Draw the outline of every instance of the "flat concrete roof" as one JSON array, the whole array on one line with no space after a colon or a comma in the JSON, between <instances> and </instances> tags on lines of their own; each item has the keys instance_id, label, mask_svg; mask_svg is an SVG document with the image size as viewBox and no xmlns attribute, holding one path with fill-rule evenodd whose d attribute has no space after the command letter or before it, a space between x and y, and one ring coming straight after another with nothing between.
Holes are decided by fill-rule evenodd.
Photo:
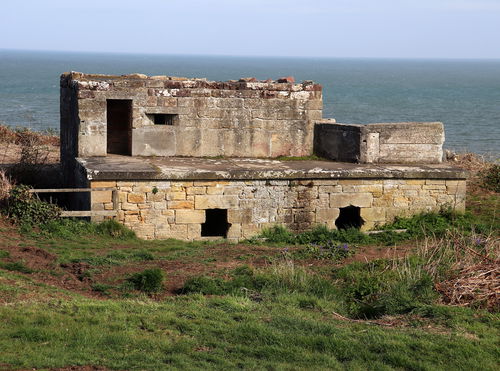
<instances>
[{"instance_id":1,"label":"flat concrete roof","mask_svg":"<svg viewBox=\"0 0 500 371\"><path fill-rule=\"evenodd\" d=\"M387 179L395 178L402 179L464 179L468 178L468 172L462 169L445 164L421 165L373 164L360 164L325 161L281 161L270 159L229 158L219 159L199 158L161 157L136 157L112 155L105 157L77 158L77 160L84 170L88 180L226 180L281 179Z\"/></svg>"}]
</instances>

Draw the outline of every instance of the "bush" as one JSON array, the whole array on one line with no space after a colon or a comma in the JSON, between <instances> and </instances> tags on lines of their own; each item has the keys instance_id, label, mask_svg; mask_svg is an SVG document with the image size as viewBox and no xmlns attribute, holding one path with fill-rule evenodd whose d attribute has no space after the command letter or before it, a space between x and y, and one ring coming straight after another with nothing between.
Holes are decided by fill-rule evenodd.
<instances>
[{"instance_id":1,"label":"bush","mask_svg":"<svg viewBox=\"0 0 500 371\"><path fill-rule=\"evenodd\" d=\"M157 268L153 268L151 269L147 269L141 272L136 273L127 279L128 282L132 284L135 289L143 292L150 293L158 292L162 289L164 278L164 274L161 269Z\"/></svg>"},{"instance_id":2,"label":"bush","mask_svg":"<svg viewBox=\"0 0 500 371\"><path fill-rule=\"evenodd\" d=\"M7 209L7 215L17 223L33 226L34 225L42 225L52 220L57 220L60 216L61 209L56 205L42 201L29 192L29 187L23 185L15 187L10 191Z\"/></svg>"}]
</instances>

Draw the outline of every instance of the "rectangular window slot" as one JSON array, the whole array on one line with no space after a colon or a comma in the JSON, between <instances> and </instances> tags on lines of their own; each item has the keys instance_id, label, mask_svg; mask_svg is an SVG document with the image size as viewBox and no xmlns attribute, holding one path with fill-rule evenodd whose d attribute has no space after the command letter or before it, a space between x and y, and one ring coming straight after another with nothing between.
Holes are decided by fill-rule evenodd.
<instances>
[{"instance_id":1,"label":"rectangular window slot","mask_svg":"<svg viewBox=\"0 0 500 371\"><path fill-rule=\"evenodd\" d=\"M154 124L155 125L174 125L177 119L178 115L176 114L164 114L160 113L156 114L147 114L147 116Z\"/></svg>"}]
</instances>

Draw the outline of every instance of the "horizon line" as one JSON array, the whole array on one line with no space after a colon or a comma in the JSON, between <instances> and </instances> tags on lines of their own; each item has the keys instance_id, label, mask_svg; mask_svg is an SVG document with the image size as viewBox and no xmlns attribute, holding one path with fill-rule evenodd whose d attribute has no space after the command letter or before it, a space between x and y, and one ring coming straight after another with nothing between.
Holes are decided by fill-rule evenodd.
<instances>
[{"instance_id":1,"label":"horizon line","mask_svg":"<svg viewBox=\"0 0 500 371\"><path fill-rule=\"evenodd\" d=\"M185 57L207 57L248 58L260 58L293 59L367 59L390 60L454 60L458 61L463 60L471 61L475 60L500 61L500 57L420 57L382 56L310 56L288 55L249 55L227 54L208 54L186 53L165 53L143 52L104 51L59 50L47 49L40 49L4 48L0 47L0 51L20 52L51 53L85 54L123 55L133 55L137 56L141 55L160 56Z\"/></svg>"}]
</instances>

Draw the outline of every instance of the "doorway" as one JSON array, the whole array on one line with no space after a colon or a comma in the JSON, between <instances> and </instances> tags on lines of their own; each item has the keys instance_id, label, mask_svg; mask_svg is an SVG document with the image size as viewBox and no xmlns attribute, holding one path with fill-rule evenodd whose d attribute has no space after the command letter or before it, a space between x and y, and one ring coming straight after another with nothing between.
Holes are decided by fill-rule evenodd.
<instances>
[{"instance_id":1,"label":"doorway","mask_svg":"<svg viewBox=\"0 0 500 371\"><path fill-rule=\"evenodd\" d=\"M107 99L107 153L125 155L131 155L132 141L132 100L123 100Z\"/></svg>"}]
</instances>

